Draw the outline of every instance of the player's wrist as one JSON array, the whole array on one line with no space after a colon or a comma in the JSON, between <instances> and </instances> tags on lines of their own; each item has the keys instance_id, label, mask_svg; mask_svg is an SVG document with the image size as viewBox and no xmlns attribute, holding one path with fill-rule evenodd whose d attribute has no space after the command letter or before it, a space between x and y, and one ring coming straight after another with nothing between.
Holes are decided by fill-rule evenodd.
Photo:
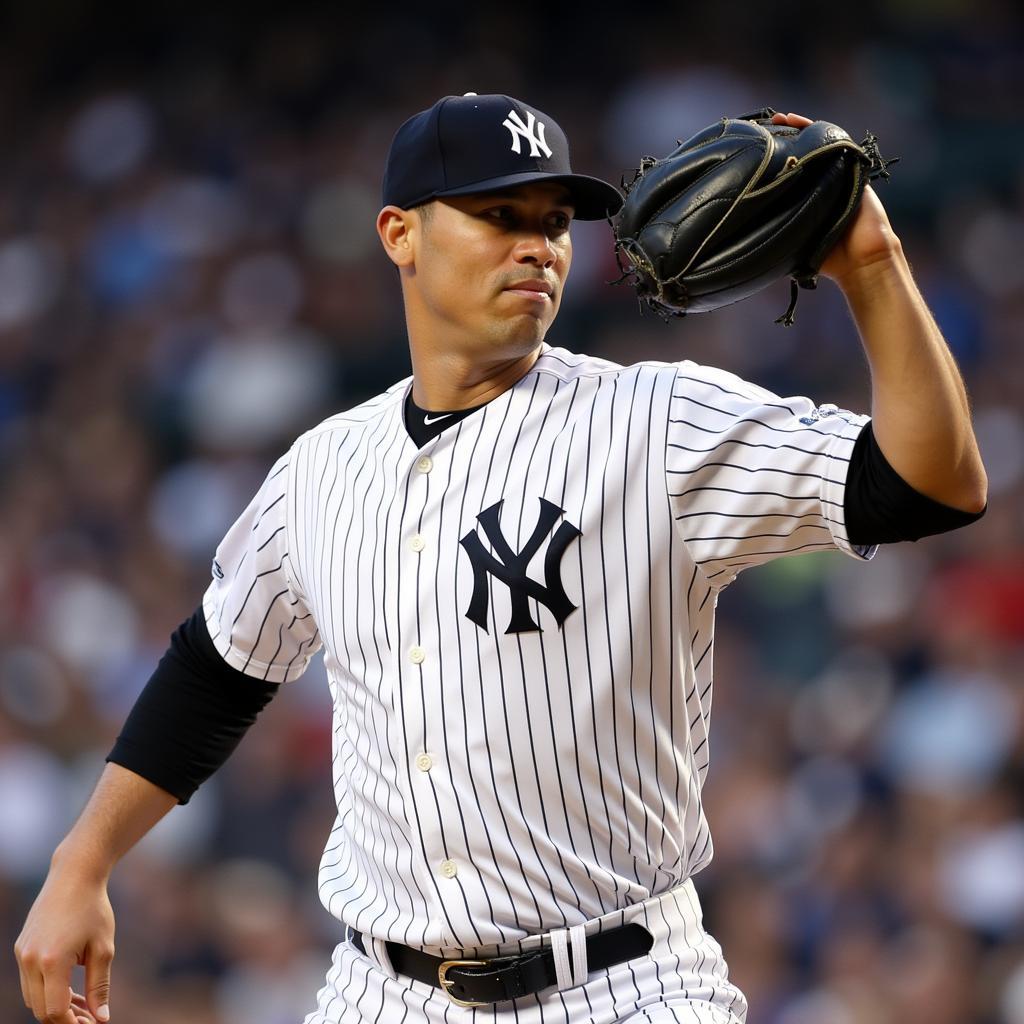
<instances>
[{"instance_id":1,"label":"player's wrist","mask_svg":"<svg viewBox=\"0 0 1024 1024\"><path fill-rule=\"evenodd\" d=\"M910 277L909 267L898 237L892 235L884 245L856 259L828 267L827 263L822 269L822 273L834 280L850 301L870 297L877 293L878 289L897 284L904 284Z\"/></svg>"},{"instance_id":2,"label":"player's wrist","mask_svg":"<svg viewBox=\"0 0 1024 1024\"><path fill-rule=\"evenodd\" d=\"M80 884L106 886L117 858L105 855L92 846L76 841L73 835L69 835L56 848L50 860L50 875L73 880Z\"/></svg>"}]
</instances>

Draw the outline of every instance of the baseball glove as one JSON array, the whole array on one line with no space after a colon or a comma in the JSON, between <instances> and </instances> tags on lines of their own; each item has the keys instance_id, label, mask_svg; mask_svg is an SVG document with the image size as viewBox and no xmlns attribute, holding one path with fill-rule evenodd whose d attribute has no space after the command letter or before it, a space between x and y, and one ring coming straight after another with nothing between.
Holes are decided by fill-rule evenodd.
<instances>
[{"instance_id":1,"label":"baseball glove","mask_svg":"<svg viewBox=\"0 0 1024 1024\"><path fill-rule=\"evenodd\" d=\"M614 227L616 253L624 280L631 280L641 298L665 317L708 311L750 296L784 275L792 278L790 308L776 322L792 325L799 287L815 288L818 269L856 211L868 179L888 178L888 166L896 160L884 160L871 133L859 145L839 126L820 120L800 129L771 123L771 107L737 118L725 118L699 132L663 159L644 157L631 182L621 182L627 197Z\"/></svg>"}]
</instances>

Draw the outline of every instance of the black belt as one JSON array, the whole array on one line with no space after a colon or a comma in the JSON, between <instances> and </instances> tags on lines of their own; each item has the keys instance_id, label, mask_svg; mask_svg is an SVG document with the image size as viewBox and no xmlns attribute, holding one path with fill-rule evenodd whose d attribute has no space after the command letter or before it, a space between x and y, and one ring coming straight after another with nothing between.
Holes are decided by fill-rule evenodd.
<instances>
[{"instance_id":1,"label":"black belt","mask_svg":"<svg viewBox=\"0 0 1024 1024\"><path fill-rule=\"evenodd\" d=\"M557 984L554 956L549 946L512 956L503 956L483 960L445 959L394 942L386 942L387 952L395 972L441 989L457 1004L471 1006L514 999L537 992ZM626 924L586 937L588 970L598 971L648 953L653 945L653 936L639 924ZM350 929L350 941L365 955L364 936Z\"/></svg>"}]
</instances>

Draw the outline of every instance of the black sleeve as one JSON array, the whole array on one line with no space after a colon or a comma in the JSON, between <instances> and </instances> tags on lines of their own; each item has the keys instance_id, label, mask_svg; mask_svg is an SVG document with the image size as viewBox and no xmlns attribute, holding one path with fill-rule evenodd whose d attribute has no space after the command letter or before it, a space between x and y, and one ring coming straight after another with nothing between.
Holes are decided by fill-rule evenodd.
<instances>
[{"instance_id":1,"label":"black sleeve","mask_svg":"<svg viewBox=\"0 0 1024 1024\"><path fill-rule=\"evenodd\" d=\"M177 797L180 803L185 804L200 785L223 764L280 686L247 675L227 664L212 644L201 607L174 632L168 649L137 700L106 760L123 766Z\"/></svg>"},{"instance_id":2,"label":"black sleeve","mask_svg":"<svg viewBox=\"0 0 1024 1024\"><path fill-rule=\"evenodd\" d=\"M911 540L960 528L980 519L986 509L974 514L949 507L920 493L907 484L889 464L874 438L870 421L857 438L851 457L844 499L845 519L850 543L858 545L871 545Z\"/></svg>"}]
</instances>

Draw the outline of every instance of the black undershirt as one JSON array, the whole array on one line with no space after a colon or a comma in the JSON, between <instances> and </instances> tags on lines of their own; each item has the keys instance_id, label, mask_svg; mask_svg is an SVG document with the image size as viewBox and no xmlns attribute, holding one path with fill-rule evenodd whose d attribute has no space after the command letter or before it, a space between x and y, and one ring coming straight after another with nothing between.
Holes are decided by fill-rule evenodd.
<instances>
[{"instance_id":1,"label":"black undershirt","mask_svg":"<svg viewBox=\"0 0 1024 1024\"><path fill-rule=\"evenodd\" d=\"M202 605L172 635L170 645L135 703L107 759L133 771L187 803L194 791L224 762L280 686L265 682L234 669L222 658L210 638Z\"/></svg>"},{"instance_id":2,"label":"black undershirt","mask_svg":"<svg viewBox=\"0 0 1024 1024\"><path fill-rule=\"evenodd\" d=\"M280 686L250 676L228 665L212 643L201 606L172 636L170 646L136 702L107 760L128 768L186 803L201 783L223 764ZM847 535L853 545L864 546L910 540L959 528L979 519L983 513L965 513L932 500L910 487L891 467L877 445L869 422L855 441L847 477L844 506ZM475 410L469 409L441 413L421 410L408 395L405 408L406 428L418 448Z\"/></svg>"},{"instance_id":3,"label":"black undershirt","mask_svg":"<svg viewBox=\"0 0 1024 1024\"><path fill-rule=\"evenodd\" d=\"M862 546L918 540L924 537L954 530L970 524L981 518L986 509L976 513L965 512L943 504L916 491L889 464L874 438L872 423L869 421L857 437L851 457L844 493L844 515L848 537L851 544Z\"/></svg>"},{"instance_id":4,"label":"black undershirt","mask_svg":"<svg viewBox=\"0 0 1024 1024\"><path fill-rule=\"evenodd\" d=\"M416 445L421 448L448 427L476 411L477 407L452 411L436 412L422 409L412 400L411 388L405 402L404 415L407 432Z\"/></svg>"}]
</instances>

